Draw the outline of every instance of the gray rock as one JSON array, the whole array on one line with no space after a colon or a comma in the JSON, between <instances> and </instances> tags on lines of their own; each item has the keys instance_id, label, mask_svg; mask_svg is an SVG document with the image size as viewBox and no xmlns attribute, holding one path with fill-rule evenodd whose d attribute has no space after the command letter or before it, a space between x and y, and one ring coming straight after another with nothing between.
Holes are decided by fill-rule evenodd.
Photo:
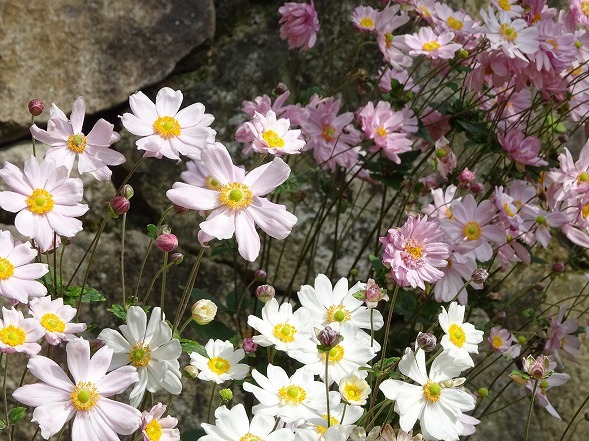
<instances>
[{"instance_id":1,"label":"gray rock","mask_svg":"<svg viewBox=\"0 0 589 441\"><path fill-rule=\"evenodd\" d=\"M111 108L125 101L132 92L163 79L171 73L177 63L195 48L214 35L215 29L213 0L134 1L96 0L87 1L71 0L20 2L0 0L0 82L4 104L0 110L0 143L16 139L26 133L31 118L26 105L33 98L39 98L48 106L54 101L67 115L76 96L83 95L86 99L88 114ZM46 120L49 112L45 112L38 120Z\"/></svg>"}]
</instances>

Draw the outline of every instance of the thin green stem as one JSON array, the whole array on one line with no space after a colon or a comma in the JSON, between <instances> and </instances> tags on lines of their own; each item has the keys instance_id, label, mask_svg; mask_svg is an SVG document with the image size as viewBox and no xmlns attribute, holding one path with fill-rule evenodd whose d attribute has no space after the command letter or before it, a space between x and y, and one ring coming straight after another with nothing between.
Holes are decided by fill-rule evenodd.
<instances>
[{"instance_id":1,"label":"thin green stem","mask_svg":"<svg viewBox=\"0 0 589 441\"><path fill-rule=\"evenodd\" d=\"M127 308L126 296L125 279L125 269L124 265L125 261L125 245L126 225L126 221L127 213L122 214L121 233L121 241L120 264L121 280L122 300L122 304L126 311Z\"/></svg>"},{"instance_id":2,"label":"thin green stem","mask_svg":"<svg viewBox=\"0 0 589 441\"><path fill-rule=\"evenodd\" d=\"M212 407L213 402L216 389L216 385L217 384L213 383L211 391L211 393L208 405L207 419L207 423L210 423Z\"/></svg>"},{"instance_id":3,"label":"thin green stem","mask_svg":"<svg viewBox=\"0 0 589 441\"><path fill-rule=\"evenodd\" d=\"M538 386L538 380L535 380L531 398L530 403L527 419L526 426L525 438L524 441L528 441L529 435L529 429L531 421L531 417L533 410L533 406L535 398L537 386Z\"/></svg>"},{"instance_id":4,"label":"thin green stem","mask_svg":"<svg viewBox=\"0 0 589 441\"><path fill-rule=\"evenodd\" d=\"M180 307L177 312L174 322L172 333L173 334L177 328L184 313L190 299L190 295L195 283L199 268L204 254L205 248L201 248L193 266L190 274L180 303Z\"/></svg>"},{"instance_id":5,"label":"thin green stem","mask_svg":"<svg viewBox=\"0 0 589 441\"><path fill-rule=\"evenodd\" d=\"M167 272L168 262L169 253L165 251L164 256L164 262L162 270L163 270L162 275L161 291L160 296L160 304L162 319L163 321L164 311L165 296L166 286L166 276Z\"/></svg>"},{"instance_id":6,"label":"thin green stem","mask_svg":"<svg viewBox=\"0 0 589 441\"><path fill-rule=\"evenodd\" d=\"M329 351L325 351L325 377L324 377L326 396L327 418L327 427L329 428L331 424L330 410L329 389L329 379L328 375L329 359Z\"/></svg>"}]
</instances>

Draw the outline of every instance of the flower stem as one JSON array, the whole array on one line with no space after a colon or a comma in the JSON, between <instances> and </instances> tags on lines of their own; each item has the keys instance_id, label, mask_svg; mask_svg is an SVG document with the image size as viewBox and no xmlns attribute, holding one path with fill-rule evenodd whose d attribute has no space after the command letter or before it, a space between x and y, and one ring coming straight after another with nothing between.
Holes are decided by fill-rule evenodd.
<instances>
[{"instance_id":1,"label":"flower stem","mask_svg":"<svg viewBox=\"0 0 589 441\"><path fill-rule=\"evenodd\" d=\"M125 282L125 270L124 266L125 258L125 245L126 223L126 219L127 213L124 213L122 217L121 232L121 243L120 264L121 278L122 300L122 306L127 309L126 295Z\"/></svg>"},{"instance_id":2,"label":"flower stem","mask_svg":"<svg viewBox=\"0 0 589 441\"><path fill-rule=\"evenodd\" d=\"M208 406L207 419L207 423L210 423L211 414L212 406L213 401L216 389L216 384L213 384L212 386L211 393Z\"/></svg>"},{"instance_id":3,"label":"flower stem","mask_svg":"<svg viewBox=\"0 0 589 441\"><path fill-rule=\"evenodd\" d=\"M162 319L163 321L164 310L165 292L166 282L166 278L168 263L168 259L169 253L165 251L164 256L164 261L162 277L161 289L160 300L160 304Z\"/></svg>"},{"instance_id":4,"label":"flower stem","mask_svg":"<svg viewBox=\"0 0 589 441\"><path fill-rule=\"evenodd\" d=\"M328 376L329 356L329 351L325 351L325 375L324 379L326 392L326 396L327 418L327 426L329 429L330 425L330 412L329 391L329 380Z\"/></svg>"},{"instance_id":5,"label":"flower stem","mask_svg":"<svg viewBox=\"0 0 589 441\"><path fill-rule=\"evenodd\" d=\"M525 438L524 441L528 441L529 434L529 430L533 408L534 401L535 399L536 391L538 384L538 380L535 380L531 398L530 403L527 419L526 426Z\"/></svg>"},{"instance_id":6,"label":"flower stem","mask_svg":"<svg viewBox=\"0 0 589 441\"><path fill-rule=\"evenodd\" d=\"M184 313L190 299L190 295L195 283L198 272L202 258L204 254L205 248L201 248L201 250L198 255L193 266L186 285L181 302L180 303L180 307L177 312L174 322L172 333L173 334L177 328Z\"/></svg>"}]
</instances>

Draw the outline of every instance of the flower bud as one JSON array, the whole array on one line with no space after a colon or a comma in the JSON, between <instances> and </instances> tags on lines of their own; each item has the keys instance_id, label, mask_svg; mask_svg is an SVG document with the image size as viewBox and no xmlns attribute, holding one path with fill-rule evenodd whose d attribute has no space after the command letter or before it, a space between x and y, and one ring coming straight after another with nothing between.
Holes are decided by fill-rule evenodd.
<instances>
[{"instance_id":1,"label":"flower bud","mask_svg":"<svg viewBox=\"0 0 589 441\"><path fill-rule=\"evenodd\" d=\"M275 88L275 90L274 90L277 95L280 95L288 91L289 90L287 85L281 82L279 82Z\"/></svg>"},{"instance_id":2,"label":"flower bud","mask_svg":"<svg viewBox=\"0 0 589 441\"><path fill-rule=\"evenodd\" d=\"M437 344L437 340L434 334L428 333L424 333L420 332L417 337L416 342L419 347L426 352L430 352L434 350Z\"/></svg>"},{"instance_id":3,"label":"flower bud","mask_svg":"<svg viewBox=\"0 0 589 441\"><path fill-rule=\"evenodd\" d=\"M351 277L357 277L359 273L359 270L357 268L354 268L350 269L349 273Z\"/></svg>"},{"instance_id":4,"label":"flower bud","mask_svg":"<svg viewBox=\"0 0 589 441\"><path fill-rule=\"evenodd\" d=\"M340 333L335 330L329 326L328 326L321 330L314 328L315 334L320 344L318 347L319 350L324 352L328 351L336 346L340 343L343 338Z\"/></svg>"},{"instance_id":5,"label":"flower bud","mask_svg":"<svg viewBox=\"0 0 589 441\"><path fill-rule=\"evenodd\" d=\"M187 378L192 379L196 378L199 372L197 368L192 365L188 365L184 368L183 373L183 375Z\"/></svg>"},{"instance_id":6,"label":"flower bud","mask_svg":"<svg viewBox=\"0 0 589 441\"><path fill-rule=\"evenodd\" d=\"M478 194L484 191L484 184L480 183L472 183L470 186L470 191L474 194Z\"/></svg>"},{"instance_id":7,"label":"flower bud","mask_svg":"<svg viewBox=\"0 0 589 441\"><path fill-rule=\"evenodd\" d=\"M28 104L28 109L30 114L34 116L38 116L43 112L44 108L44 104L41 100L37 99L32 99Z\"/></svg>"},{"instance_id":8,"label":"flower bud","mask_svg":"<svg viewBox=\"0 0 589 441\"><path fill-rule=\"evenodd\" d=\"M535 283L533 287L537 292L543 292L544 290L544 285L540 283Z\"/></svg>"},{"instance_id":9,"label":"flower bud","mask_svg":"<svg viewBox=\"0 0 589 441\"><path fill-rule=\"evenodd\" d=\"M523 359L523 370L536 380L541 380L548 377L553 373L549 369L550 362L547 356L541 355L535 358L531 354L529 356Z\"/></svg>"},{"instance_id":10,"label":"flower bud","mask_svg":"<svg viewBox=\"0 0 589 441\"><path fill-rule=\"evenodd\" d=\"M475 173L467 168L464 168L460 173L458 177L460 185L464 188L468 188L473 180L475 179Z\"/></svg>"},{"instance_id":11,"label":"flower bud","mask_svg":"<svg viewBox=\"0 0 589 441\"><path fill-rule=\"evenodd\" d=\"M565 268L565 264L562 262L555 262L552 267L552 270L555 272L561 273L563 272Z\"/></svg>"},{"instance_id":12,"label":"flower bud","mask_svg":"<svg viewBox=\"0 0 589 441\"><path fill-rule=\"evenodd\" d=\"M464 49L465 48L460 48L457 52L456 50L456 55L458 58L462 58L464 59L468 57L469 55L469 54L468 50Z\"/></svg>"},{"instance_id":13,"label":"flower bud","mask_svg":"<svg viewBox=\"0 0 589 441\"><path fill-rule=\"evenodd\" d=\"M173 253L170 257L170 263L174 265L178 265L181 264L184 258L184 255L181 253Z\"/></svg>"},{"instance_id":14,"label":"flower bud","mask_svg":"<svg viewBox=\"0 0 589 441\"><path fill-rule=\"evenodd\" d=\"M175 250L178 246L178 240L175 235L170 233L171 234L162 234L157 237L155 241L155 244L158 249L163 252L171 252Z\"/></svg>"},{"instance_id":15,"label":"flower bud","mask_svg":"<svg viewBox=\"0 0 589 441\"><path fill-rule=\"evenodd\" d=\"M487 388L482 387L477 390L477 394L482 398L484 398L488 396L489 392Z\"/></svg>"},{"instance_id":16,"label":"flower bud","mask_svg":"<svg viewBox=\"0 0 589 441\"><path fill-rule=\"evenodd\" d=\"M258 344L254 342L252 338L245 338L242 343L242 349L247 353L252 353L256 351L258 347Z\"/></svg>"},{"instance_id":17,"label":"flower bud","mask_svg":"<svg viewBox=\"0 0 589 441\"><path fill-rule=\"evenodd\" d=\"M521 335L517 337L518 343L523 344L525 344L527 342L527 338L525 336Z\"/></svg>"},{"instance_id":18,"label":"flower bud","mask_svg":"<svg viewBox=\"0 0 589 441\"><path fill-rule=\"evenodd\" d=\"M257 281L264 281L267 277L267 273L263 269L259 269L255 271L254 278Z\"/></svg>"},{"instance_id":19,"label":"flower bud","mask_svg":"<svg viewBox=\"0 0 589 441\"><path fill-rule=\"evenodd\" d=\"M125 184L121 189L120 193L118 194L130 200L133 196L134 194L134 190L132 186L128 184Z\"/></svg>"},{"instance_id":20,"label":"flower bud","mask_svg":"<svg viewBox=\"0 0 589 441\"><path fill-rule=\"evenodd\" d=\"M171 229L168 224L165 224L158 226L156 232L157 236L158 236L171 233Z\"/></svg>"},{"instance_id":21,"label":"flower bud","mask_svg":"<svg viewBox=\"0 0 589 441\"><path fill-rule=\"evenodd\" d=\"M173 204L173 208L174 212L178 214L182 214L188 211L189 209L176 204Z\"/></svg>"},{"instance_id":22,"label":"flower bud","mask_svg":"<svg viewBox=\"0 0 589 441\"><path fill-rule=\"evenodd\" d=\"M266 284L264 285L260 285L256 290L256 295L259 300L265 303L269 302L269 301L275 297L275 288L271 285Z\"/></svg>"},{"instance_id":23,"label":"flower bud","mask_svg":"<svg viewBox=\"0 0 589 441\"><path fill-rule=\"evenodd\" d=\"M486 270L481 268L478 268L473 272L471 277L473 282L477 284L483 284L487 279L489 275L489 274Z\"/></svg>"},{"instance_id":24,"label":"flower bud","mask_svg":"<svg viewBox=\"0 0 589 441\"><path fill-rule=\"evenodd\" d=\"M127 213L130 207L130 203L129 200L122 196L114 196L108 203L108 207L111 211L111 215L116 218L120 215Z\"/></svg>"},{"instance_id":25,"label":"flower bud","mask_svg":"<svg viewBox=\"0 0 589 441\"><path fill-rule=\"evenodd\" d=\"M212 301L205 299L201 299L194 304L191 309L192 313L192 318L197 324L201 325L205 325L212 321L215 317L217 312L217 307Z\"/></svg>"},{"instance_id":26,"label":"flower bud","mask_svg":"<svg viewBox=\"0 0 589 441\"><path fill-rule=\"evenodd\" d=\"M233 394L231 390L227 388L220 390L219 393L221 400L225 402L231 401L233 397Z\"/></svg>"},{"instance_id":27,"label":"flower bud","mask_svg":"<svg viewBox=\"0 0 589 441\"><path fill-rule=\"evenodd\" d=\"M502 320L506 319L507 316L506 311L502 310L500 310L496 312L496 315L497 319Z\"/></svg>"}]
</instances>

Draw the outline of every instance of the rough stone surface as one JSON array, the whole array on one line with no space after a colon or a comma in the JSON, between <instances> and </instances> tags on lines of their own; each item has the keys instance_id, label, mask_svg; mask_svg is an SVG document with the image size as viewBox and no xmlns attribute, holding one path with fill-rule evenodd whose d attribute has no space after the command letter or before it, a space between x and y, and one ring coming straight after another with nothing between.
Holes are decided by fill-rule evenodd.
<instances>
[{"instance_id":1,"label":"rough stone surface","mask_svg":"<svg viewBox=\"0 0 589 441\"><path fill-rule=\"evenodd\" d=\"M214 35L215 28L213 0L174 0L163 2L152 0L138 1L94 0L90 1L70 0L23 2L1 0L0 5L0 88L3 104L0 110L0 143L9 141L23 135L30 121L27 104L31 98L40 98L48 107L53 101L68 114L76 97L82 94L86 99L88 114L104 110L122 103L135 91L161 80L171 73L177 63L193 49ZM42 121L47 119L47 112L37 119Z\"/></svg>"}]
</instances>

